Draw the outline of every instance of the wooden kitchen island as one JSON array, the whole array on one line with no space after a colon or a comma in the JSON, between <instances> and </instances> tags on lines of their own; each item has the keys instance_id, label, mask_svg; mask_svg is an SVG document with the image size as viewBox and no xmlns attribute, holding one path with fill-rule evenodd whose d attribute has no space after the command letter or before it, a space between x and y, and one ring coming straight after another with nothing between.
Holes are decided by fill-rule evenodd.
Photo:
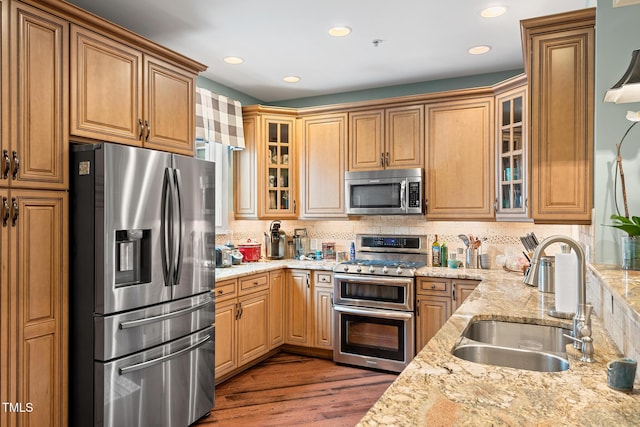
<instances>
[{"instance_id":1,"label":"wooden kitchen island","mask_svg":"<svg viewBox=\"0 0 640 427\"><path fill-rule=\"evenodd\" d=\"M476 289L398 377L360 422L358 426L492 425L582 425L605 426L640 425L640 385L637 380L633 392L627 393L612 390L607 385L606 363L622 356L603 326L600 312L592 320L596 362L591 364L579 362L580 352L568 345L569 367L568 371L552 373L536 372L474 363L454 357L451 352L461 333L470 321L483 319L506 320L552 325L567 324L571 321L552 318L545 314L549 306L554 306L553 294L545 294L520 282L523 275L495 270L456 270L436 268L422 268L419 275L482 280Z\"/></svg>"}]
</instances>

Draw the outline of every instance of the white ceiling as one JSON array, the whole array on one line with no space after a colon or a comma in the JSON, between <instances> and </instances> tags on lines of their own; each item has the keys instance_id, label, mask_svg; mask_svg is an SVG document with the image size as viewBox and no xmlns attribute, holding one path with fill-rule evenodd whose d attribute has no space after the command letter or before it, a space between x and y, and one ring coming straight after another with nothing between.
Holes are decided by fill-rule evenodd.
<instances>
[{"instance_id":1,"label":"white ceiling","mask_svg":"<svg viewBox=\"0 0 640 427\"><path fill-rule=\"evenodd\" d=\"M254 0L69 0L70 2L207 65L208 69L203 76L263 101L268 102L434 80L523 68L519 20L583 8L596 2L592 0ZM480 17L480 9L496 5L507 6L507 13L501 17L490 19ZM331 38L326 31L334 25L348 25L353 32L345 38ZM474 56L467 53L468 48L480 44L493 47L489 54ZM244 58L245 62L239 66L223 63L223 57L232 55ZM282 82L282 78L288 75L300 75L301 81L295 84ZM377 39L382 40L376 48L373 41Z\"/></svg>"}]
</instances>

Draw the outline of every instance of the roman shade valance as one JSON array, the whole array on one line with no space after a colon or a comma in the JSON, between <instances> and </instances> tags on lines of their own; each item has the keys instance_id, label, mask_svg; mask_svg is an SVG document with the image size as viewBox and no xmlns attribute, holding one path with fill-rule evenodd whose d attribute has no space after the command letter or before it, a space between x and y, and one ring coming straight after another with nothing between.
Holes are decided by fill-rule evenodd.
<instances>
[{"instance_id":1,"label":"roman shade valance","mask_svg":"<svg viewBox=\"0 0 640 427\"><path fill-rule=\"evenodd\" d=\"M241 103L225 96L216 94L204 88L196 87L196 141L208 143L212 142L219 143L226 145L233 149L244 149L245 146L244 139L242 113Z\"/></svg>"}]
</instances>

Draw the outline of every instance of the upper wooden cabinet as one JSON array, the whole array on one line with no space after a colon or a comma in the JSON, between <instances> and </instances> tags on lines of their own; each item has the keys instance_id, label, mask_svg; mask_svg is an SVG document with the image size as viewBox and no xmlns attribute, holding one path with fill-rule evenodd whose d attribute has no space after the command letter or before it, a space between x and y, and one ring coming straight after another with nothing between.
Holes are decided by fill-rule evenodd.
<instances>
[{"instance_id":1,"label":"upper wooden cabinet","mask_svg":"<svg viewBox=\"0 0 640 427\"><path fill-rule=\"evenodd\" d=\"M496 115L496 164L495 184L496 200L496 220L528 221L528 163L529 157L527 118L528 104L526 75L522 75L508 81L496 88L496 96L495 101Z\"/></svg>"},{"instance_id":2,"label":"upper wooden cabinet","mask_svg":"<svg viewBox=\"0 0 640 427\"><path fill-rule=\"evenodd\" d=\"M593 200L593 170L594 56L595 48L594 41L595 8L521 21L525 64L525 69L529 78L531 159L531 208L534 221L542 222L590 223Z\"/></svg>"},{"instance_id":3,"label":"upper wooden cabinet","mask_svg":"<svg viewBox=\"0 0 640 427\"><path fill-rule=\"evenodd\" d=\"M424 105L412 105L390 108L362 111L349 113L349 170L374 170L388 168L406 168L423 167L424 149Z\"/></svg>"},{"instance_id":4,"label":"upper wooden cabinet","mask_svg":"<svg viewBox=\"0 0 640 427\"><path fill-rule=\"evenodd\" d=\"M494 167L493 96L448 101L426 105L427 161L427 177L426 181L427 219L472 219L485 220L494 219L494 190L493 185Z\"/></svg>"},{"instance_id":5,"label":"upper wooden cabinet","mask_svg":"<svg viewBox=\"0 0 640 427\"><path fill-rule=\"evenodd\" d=\"M71 135L192 155L194 151L195 113L195 74L175 66L168 62L147 54L133 47L77 25L71 25Z\"/></svg>"},{"instance_id":6,"label":"upper wooden cabinet","mask_svg":"<svg viewBox=\"0 0 640 427\"><path fill-rule=\"evenodd\" d=\"M239 150L233 153L234 161L234 213L236 219L256 219L258 216L258 193L257 189L258 175L258 167L257 144L260 133L260 118L255 115L243 115L243 122L245 146L244 150Z\"/></svg>"},{"instance_id":7,"label":"upper wooden cabinet","mask_svg":"<svg viewBox=\"0 0 640 427\"><path fill-rule=\"evenodd\" d=\"M10 45L11 91L2 90L3 104L7 101L6 94L11 93L10 105L3 105L3 127L2 150L0 161L0 185L17 188L68 189L68 129L67 125L68 105L68 81L69 35L68 22L14 0L11 4L11 26ZM3 56L3 78L9 66ZM9 112L15 113L8 119Z\"/></svg>"},{"instance_id":8,"label":"upper wooden cabinet","mask_svg":"<svg viewBox=\"0 0 640 427\"><path fill-rule=\"evenodd\" d=\"M236 153L235 166L234 205L236 218L251 219L257 218L272 219L294 218L298 217L297 186L297 151L295 110L264 107L257 105L243 108L243 121L245 128L245 150Z\"/></svg>"},{"instance_id":9,"label":"upper wooden cabinet","mask_svg":"<svg viewBox=\"0 0 640 427\"><path fill-rule=\"evenodd\" d=\"M300 119L297 128L299 133L300 151L301 155L300 159L301 205L300 217L304 218L325 217L346 217L344 202L344 176L346 161L347 113L304 117Z\"/></svg>"}]
</instances>

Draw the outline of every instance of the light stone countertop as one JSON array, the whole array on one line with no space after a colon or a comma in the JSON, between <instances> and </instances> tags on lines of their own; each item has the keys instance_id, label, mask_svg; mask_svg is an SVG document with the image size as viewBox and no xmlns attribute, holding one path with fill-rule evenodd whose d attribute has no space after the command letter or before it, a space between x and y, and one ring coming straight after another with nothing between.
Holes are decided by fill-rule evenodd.
<instances>
[{"instance_id":1,"label":"light stone countertop","mask_svg":"<svg viewBox=\"0 0 640 427\"><path fill-rule=\"evenodd\" d=\"M359 423L358 427L387 426L476 426L480 425L539 426L636 426L640 425L640 385L637 381L632 393L614 391L607 386L606 363L622 356L603 327L599 317L593 316L592 321L596 363L590 364L580 362L580 351L568 346L570 369L564 372L544 373L486 365L467 361L455 357L450 353L469 321L483 319L508 320L542 324L570 326L570 320L557 319L546 315L547 308L554 305L553 294L546 294L522 283L522 274L506 272L502 270L458 269L423 267L417 271L416 276L480 280L478 287L379 399ZM332 261L301 261L288 259L247 263L237 266L216 269L216 280L236 278L283 268L293 268L331 271L336 263ZM622 298L637 309L640 305L640 273L622 272L597 266L600 275L613 282L625 278L621 285Z\"/></svg>"},{"instance_id":2,"label":"light stone countertop","mask_svg":"<svg viewBox=\"0 0 640 427\"><path fill-rule=\"evenodd\" d=\"M291 259L284 259L280 260L263 260L256 262L249 262L224 268L215 268L215 275L216 281L220 281L228 279L239 278L259 273L272 271L283 268L332 271L337 262L332 260L308 261L303 261Z\"/></svg>"},{"instance_id":3,"label":"light stone countertop","mask_svg":"<svg viewBox=\"0 0 640 427\"><path fill-rule=\"evenodd\" d=\"M521 282L522 274L505 272L500 270L454 270L438 268L424 268L419 270L418 275L482 280L478 287L387 390L359 423L360 427L370 426L491 425L557 426L561 425L606 426L640 426L640 384L636 383L633 393L625 393L612 390L607 386L606 363L622 356L602 326L600 319L594 316L592 321L596 363L591 364L580 362L580 352L568 346L570 369L563 372L545 373L493 366L470 362L454 357L451 352L462 331L472 319L514 320L551 325L568 325L570 320L556 319L546 315L547 308L554 305L553 294L545 294Z\"/></svg>"}]
</instances>

